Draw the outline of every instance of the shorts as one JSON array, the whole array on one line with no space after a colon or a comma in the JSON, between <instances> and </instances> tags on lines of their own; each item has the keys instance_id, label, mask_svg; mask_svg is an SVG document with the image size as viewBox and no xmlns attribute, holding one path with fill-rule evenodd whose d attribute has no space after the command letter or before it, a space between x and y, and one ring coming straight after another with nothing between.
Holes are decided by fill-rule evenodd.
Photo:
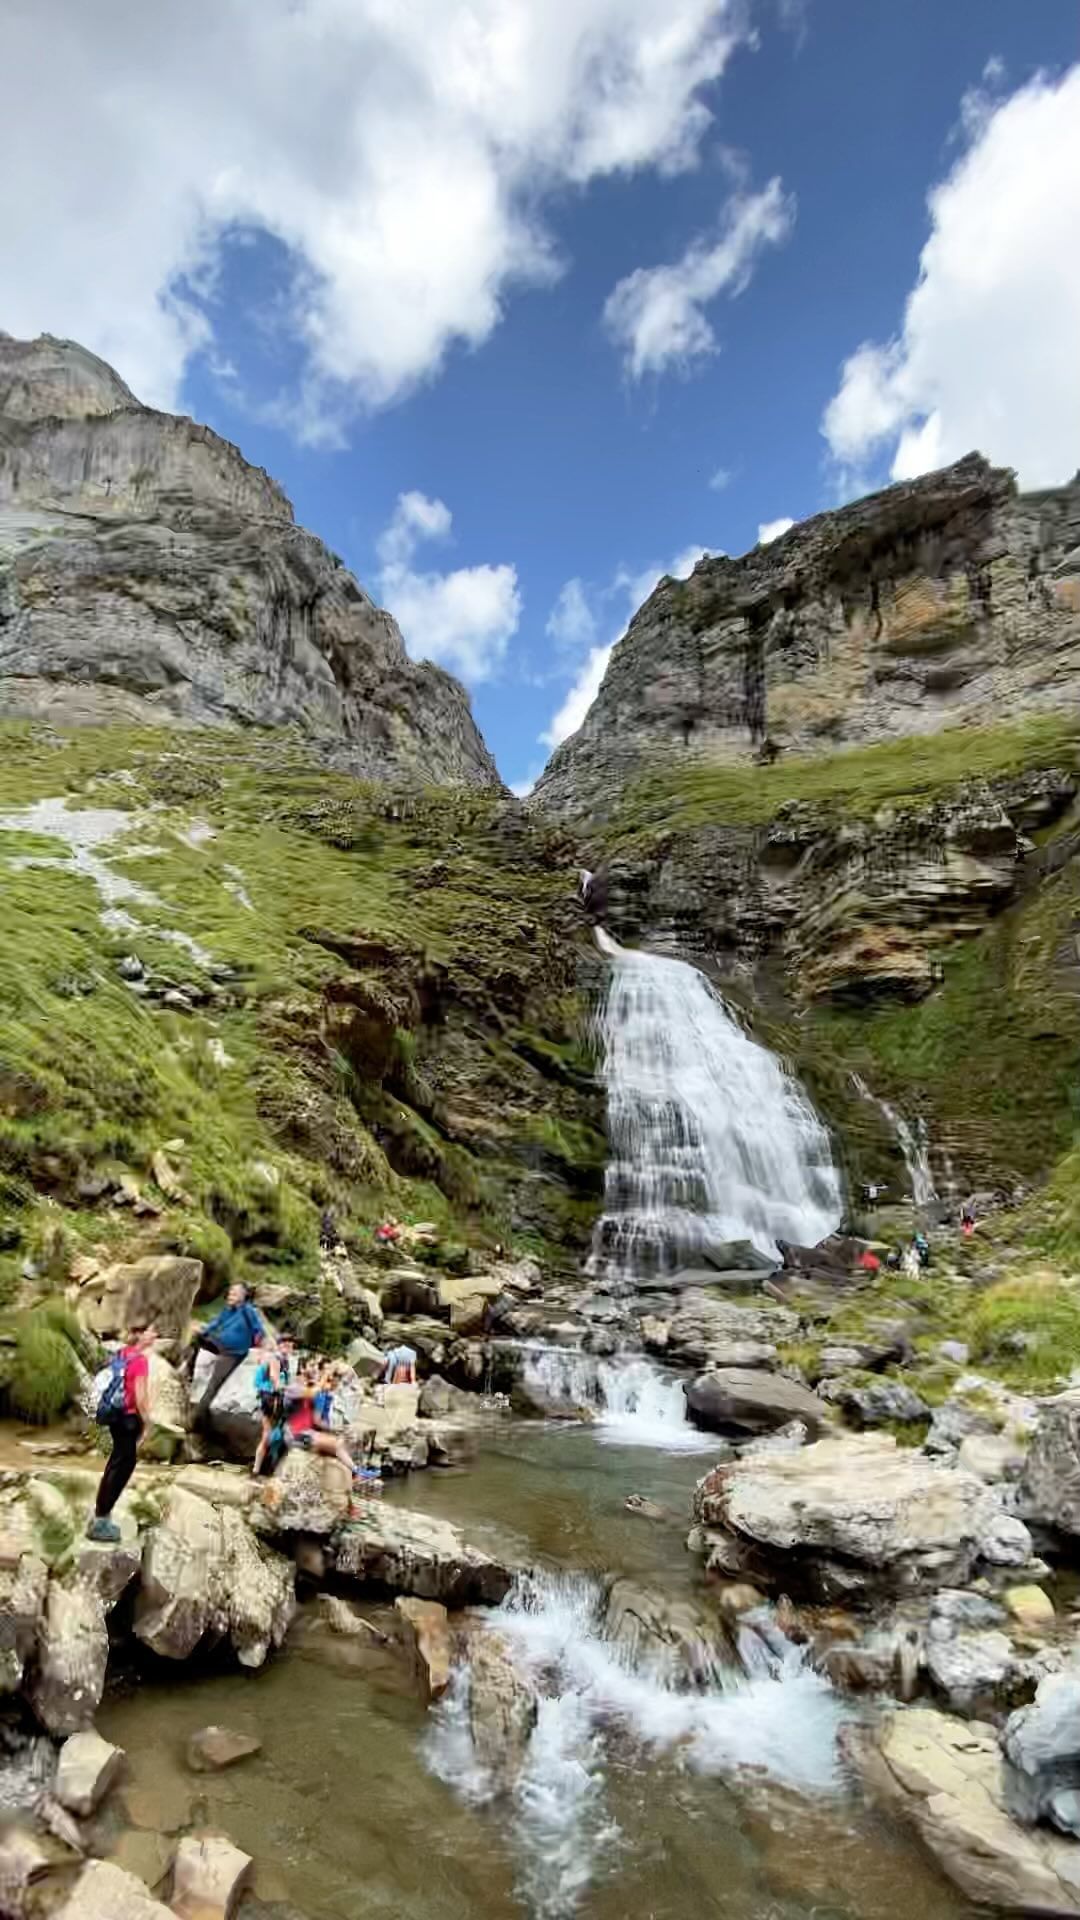
<instances>
[{"instance_id":1,"label":"shorts","mask_svg":"<svg viewBox=\"0 0 1080 1920\"><path fill-rule=\"evenodd\" d=\"M307 1429L297 1434L286 1430L286 1447L298 1447L305 1450L310 1450L313 1445L315 1435L313 1429Z\"/></svg>"}]
</instances>

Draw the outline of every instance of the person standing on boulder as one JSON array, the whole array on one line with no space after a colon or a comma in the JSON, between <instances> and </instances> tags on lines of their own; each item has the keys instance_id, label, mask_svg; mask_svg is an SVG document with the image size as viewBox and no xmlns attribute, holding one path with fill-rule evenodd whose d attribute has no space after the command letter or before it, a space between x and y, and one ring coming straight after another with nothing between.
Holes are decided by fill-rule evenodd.
<instances>
[{"instance_id":1,"label":"person standing on boulder","mask_svg":"<svg viewBox=\"0 0 1080 1920\"><path fill-rule=\"evenodd\" d=\"M111 1517L112 1511L132 1476L136 1462L136 1451L149 1419L149 1356L157 1338L157 1327L151 1325L129 1333L128 1344L119 1352L118 1363L123 1368L123 1385L116 1410L99 1416L111 1435L111 1452L100 1481L95 1503L95 1513L86 1529L86 1537L95 1542L116 1543L121 1540L121 1530Z\"/></svg>"},{"instance_id":2,"label":"person standing on boulder","mask_svg":"<svg viewBox=\"0 0 1080 1920\"><path fill-rule=\"evenodd\" d=\"M266 1328L243 1283L236 1282L228 1289L225 1306L196 1337L189 1350L189 1362L192 1373L199 1351L207 1351L215 1357L191 1418L191 1428L197 1432L205 1425L212 1402L220 1388L254 1346L262 1345L267 1339Z\"/></svg>"}]
</instances>

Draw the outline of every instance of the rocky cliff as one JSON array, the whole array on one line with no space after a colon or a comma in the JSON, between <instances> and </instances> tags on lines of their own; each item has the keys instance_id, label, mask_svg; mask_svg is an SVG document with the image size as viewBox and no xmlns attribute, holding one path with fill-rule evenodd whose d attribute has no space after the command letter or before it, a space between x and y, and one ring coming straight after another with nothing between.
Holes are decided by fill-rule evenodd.
<instances>
[{"instance_id":1,"label":"rocky cliff","mask_svg":"<svg viewBox=\"0 0 1080 1920\"><path fill-rule=\"evenodd\" d=\"M535 805L595 819L608 815L628 784L657 762L753 763L922 734L970 721L979 724L1076 703L1080 690L1080 482L1042 494L1018 495L1012 475L973 454L949 468L815 517L737 560L720 555L700 562L687 582L662 580L615 650L599 695L579 732L557 750L536 789Z\"/></svg>"},{"instance_id":2,"label":"rocky cliff","mask_svg":"<svg viewBox=\"0 0 1080 1920\"><path fill-rule=\"evenodd\" d=\"M233 445L193 421L142 407L111 368L75 344L47 337L25 343L0 334L0 715L47 718L66 724L112 722L297 728L327 763L367 777L498 787L498 776L458 683L438 667L409 659L396 625L317 538L296 526L288 498L268 475L248 464Z\"/></svg>"}]
</instances>

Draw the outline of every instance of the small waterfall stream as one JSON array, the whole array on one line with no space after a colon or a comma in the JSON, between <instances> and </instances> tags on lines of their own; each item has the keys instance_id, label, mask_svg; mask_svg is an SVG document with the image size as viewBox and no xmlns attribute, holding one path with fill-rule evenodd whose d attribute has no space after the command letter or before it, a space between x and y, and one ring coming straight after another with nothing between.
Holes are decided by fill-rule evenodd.
<instances>
[{"instance_id":1,"label":"small waterfall stream","mask_svg":"<svg viewBox=\"0 0 1080 1920\"><path fill-rule=\"evenodd\" d=\"M594 1242L593 1271L608 1280L655 1276L684 1265L725 1242L749 1241L764 1254L776 1254L778 1239L815 1245L839 1224L842 1208L840 1183L825 1129L802 1091L769 1051L748 1036L702 973L684 961L622 948L601 929L596 937L611 963L611 978L601 1020L611 1157L606 1174L606 1208Z\"/></svg>"},{"instance_id":2,"label":"small waterfall stream","mask_svg":"<svg viewBox=\"0 0 1080 1920\"><path fill-rule=\"evenodd\" d=\"M687 1421L682 1381L639 1355L629 1354L602 1360L574 1348L553 1347L538 1342L526 1351L523 1374L526 1387L540 1406L572 1416L584 1412L594 1415L598 1437L606 1443L693 1452L711 1450L715 1444L711 1437L691 1427Z\"/></svg>"},{"instance_id":3,"label":"small waterfall stream","mask_svg":"<svg viewBox=\"0 0 1080 1920\"><path fill-rule=\"evenodd\" d=\"M938 1197L930 1161L925 1122L919 1119L913 1125L887 1101L872 1090L858 1073L851 1072L851 1083L860 1097L877 1109L894 1133L901 1151L910 1183L912 1200L917 1207L930 1206Z\"/></svg>"}]
</instances>

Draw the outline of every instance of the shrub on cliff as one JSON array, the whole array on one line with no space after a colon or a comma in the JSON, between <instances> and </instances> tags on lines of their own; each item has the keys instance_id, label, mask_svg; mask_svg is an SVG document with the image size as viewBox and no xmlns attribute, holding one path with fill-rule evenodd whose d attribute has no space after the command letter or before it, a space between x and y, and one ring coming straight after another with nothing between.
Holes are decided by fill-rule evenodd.
<instances>
[{"instance_id":1,"label":"shrub on cliff","mask_svg":"<svg viewBox=\"0 0 1080 1920\"><path fill-rule=\"evenodd\" d=\"M11 1411L19 1417L36 1424L47 1424L58 1419L73 1399L79 1383L79 1366L75 1348L67 1335L51 1324L46 1313L36 1312L28 1315L19 1323L7 1383L7 1400Z\"/></svg>"}]
</instances>

